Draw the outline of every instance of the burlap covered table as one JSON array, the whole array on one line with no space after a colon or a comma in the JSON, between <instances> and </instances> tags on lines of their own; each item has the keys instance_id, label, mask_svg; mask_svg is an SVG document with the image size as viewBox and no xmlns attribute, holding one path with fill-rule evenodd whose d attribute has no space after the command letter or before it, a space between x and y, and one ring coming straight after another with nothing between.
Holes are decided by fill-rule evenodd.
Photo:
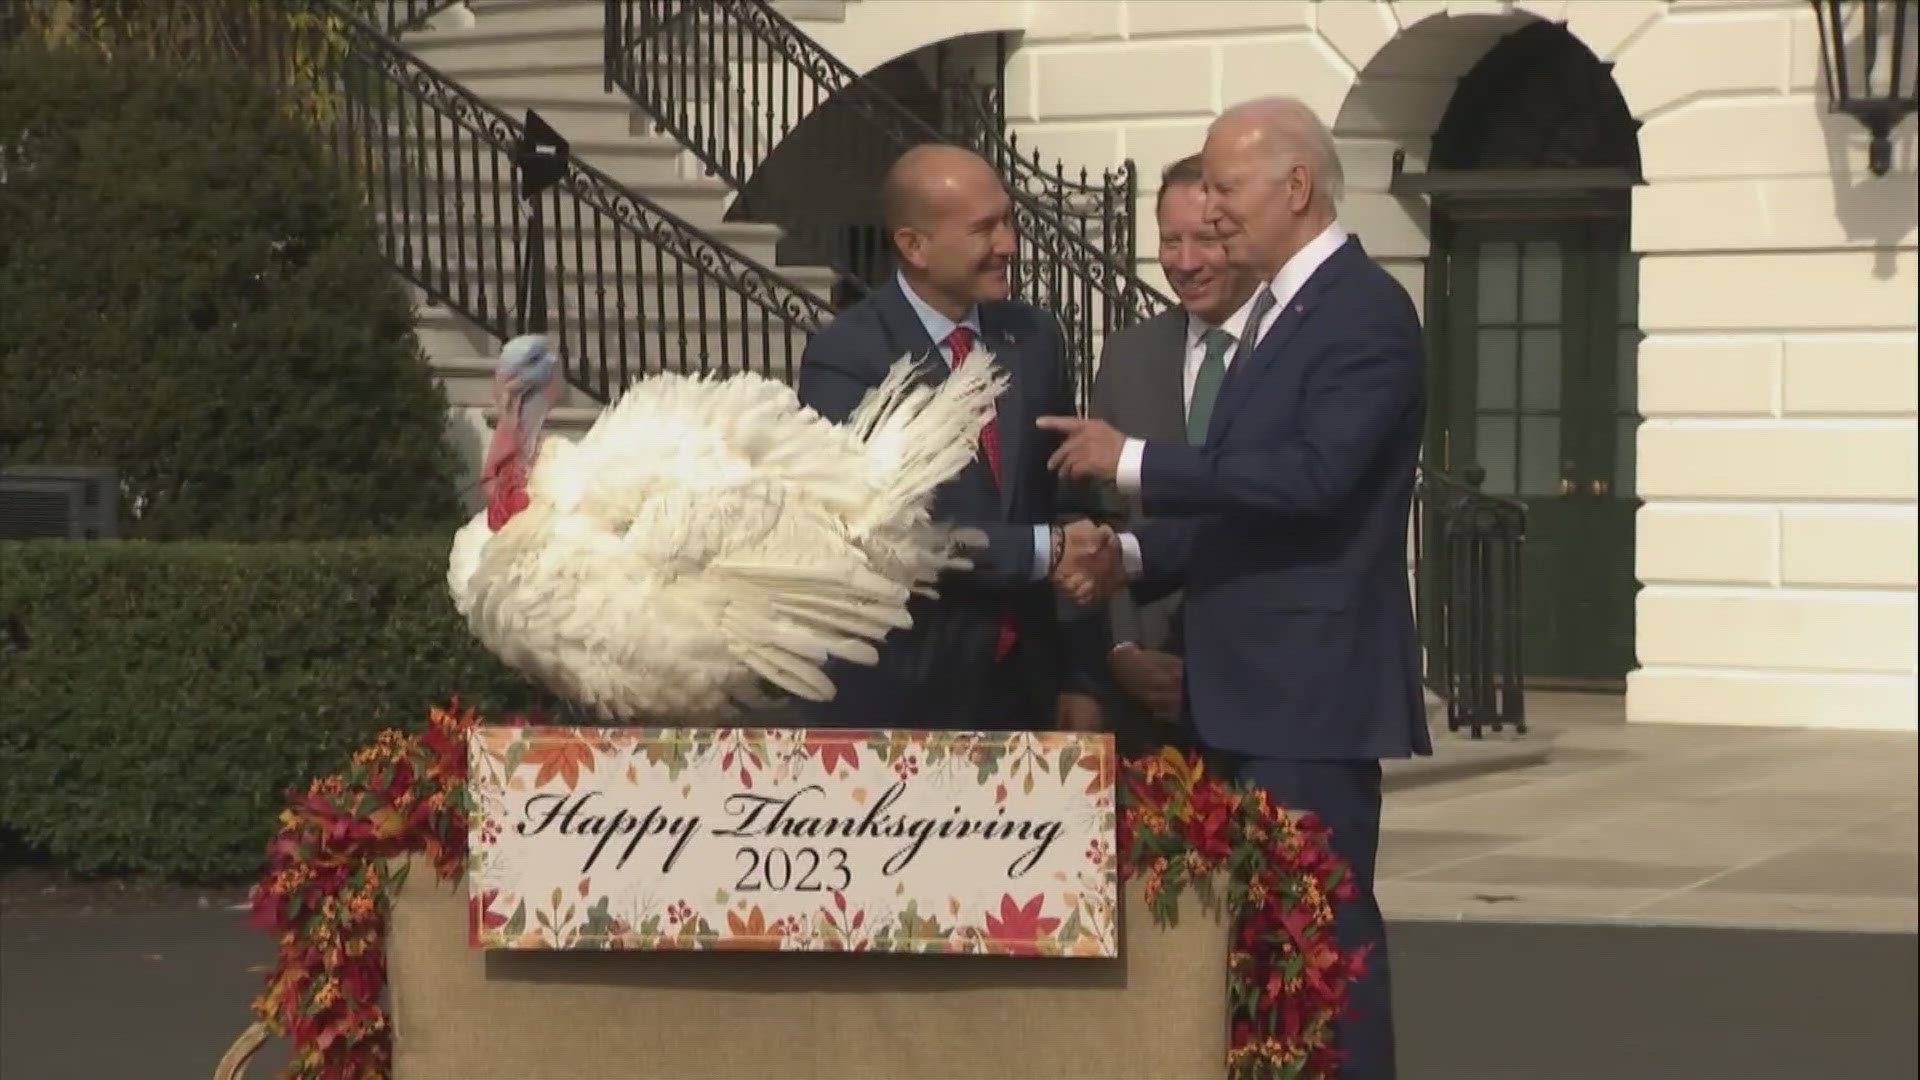
<instances>
[{"instance_id":1,"label":"burlap covered table","mask_svg":"<svg viewBox=\"0 0 1920 1080\"><path fill-rule=\"evenodd\" d=\"M1115 960L821 954L683 953L485 953L467 948L465 888L437 881L430 866L416 859L392 913L387 937L396 1080L1040 1080L1209 1080L1225 1073L1229 923L1220 908L1184 896L1176 926L1155 926L1137 884L1122 899L1123 956Z\"/></svg>"}]
</instances>

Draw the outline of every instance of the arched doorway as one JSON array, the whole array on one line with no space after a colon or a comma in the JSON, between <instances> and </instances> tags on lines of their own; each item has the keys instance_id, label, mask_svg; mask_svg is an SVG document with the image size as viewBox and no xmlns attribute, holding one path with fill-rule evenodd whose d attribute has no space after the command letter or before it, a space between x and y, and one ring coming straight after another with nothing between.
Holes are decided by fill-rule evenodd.
<instances>
[{"instance_id":1,"label":"arched doorway","mask_svg":"<svg viewBox=\"0 0 1920 1080\"><path fill-rule=\"evenodd\" d=\"M1484 474L1483 491L1524 501L1529 510L1522 590L1525 673L1530 684L1620 688L1634 663L1634 552L1637 313L1637 267L1629 246L1630 188L1641 180L1635 123L1606 66L1561 24L1534 22L1501 38L1460 81L1433 136L1428 173L1398 179L1431 199L1433 252L1428 279L1427 320L1433 376L1427 460L1455 476Z\"/></svg>"}]
</instances>

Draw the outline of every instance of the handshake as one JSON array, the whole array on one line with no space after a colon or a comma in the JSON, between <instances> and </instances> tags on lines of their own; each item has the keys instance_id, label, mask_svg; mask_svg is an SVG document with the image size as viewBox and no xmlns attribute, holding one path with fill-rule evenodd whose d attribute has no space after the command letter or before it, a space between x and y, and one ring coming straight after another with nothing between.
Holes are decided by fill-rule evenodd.
<instances>
[{"instance_id":1,"label":"handshake","mask_svg":"<svg viewBox=\"0 0 1920 1080\"><path fill-rule=\"evenodd\" d=\"M1107 599L1126 585L1120 540L1111 527L1088 520L1080 520L1055 528L1050 575L1051 580L1062 593L1078 604L1086 605Z\"/></svg>"}]
</instances>

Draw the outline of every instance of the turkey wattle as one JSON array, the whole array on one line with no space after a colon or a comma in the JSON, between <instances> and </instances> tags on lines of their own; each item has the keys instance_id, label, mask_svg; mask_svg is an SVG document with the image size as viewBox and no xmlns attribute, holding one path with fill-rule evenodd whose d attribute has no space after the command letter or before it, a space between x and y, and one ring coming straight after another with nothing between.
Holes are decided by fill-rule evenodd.
<instances>
[{"instance_id":1,"label":"turkey wattle","mask_svg":"<svg viewBox=\"0 0 1920 1080\"><path fill-rule=\"evenodd\" d=\"M542 336L528 334L503 346L494 378L500 416L481 472L488 505L454 536L447 581L456 607L479 640L502 661L556 694L609 720L680 725L714 724L787 695L827 701L835 690L822 668L830 656L871 665L887 632L910 625L906 604L911 591L928 592L941 570L962 565L962 536L929 520L931 493L968 464L1006 379L986 355L976 355L936 387L921 384L911 359L902 359L842 426L802 406L789 386L749 374L718 381L663 373L635 382L576 443L539 434L558 392L557 359Z\"/></svg>"}]
</instances>

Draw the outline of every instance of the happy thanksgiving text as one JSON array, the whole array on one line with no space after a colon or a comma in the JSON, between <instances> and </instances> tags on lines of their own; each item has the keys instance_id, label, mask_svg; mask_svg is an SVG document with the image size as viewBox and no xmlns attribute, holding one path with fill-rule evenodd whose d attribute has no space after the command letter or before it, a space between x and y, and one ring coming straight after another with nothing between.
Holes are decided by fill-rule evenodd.
<instances>
[{"instance_id":1,"label":"happy thanksgiving text","mask_svg":"<svg viewBox=\"0 0 1920 1080\"><path fill-rule=\"evenodd\" d=\"M955 804L945 816L892 811L907 792L906 781L896 781L863 809L848 814L831 805L826 787L811 783L786 793L735 792L721 800L722 818L710 821L697 813L676 813L659 803L639 810L612 802L600 790L536 794L525 798L514 832L527 838L548 834L579 839L585 850L579 869L585 875L610 856L613 870L623 870L646 846L654 850L661 874L669 874L691 844L703 835L731 841L743 870L734 888L741 890L843 891L853 883L846 848L834 841L898 840L879 868L890 878L909 868L931 841L996 844L1007 848L1006 877L1017 880L1032 870L1063 835L1066 825L1057 818L1011 817L1004 805L982 815ZM785 842L780 847L751 841Z\"/></svg>"}]
</instances>

